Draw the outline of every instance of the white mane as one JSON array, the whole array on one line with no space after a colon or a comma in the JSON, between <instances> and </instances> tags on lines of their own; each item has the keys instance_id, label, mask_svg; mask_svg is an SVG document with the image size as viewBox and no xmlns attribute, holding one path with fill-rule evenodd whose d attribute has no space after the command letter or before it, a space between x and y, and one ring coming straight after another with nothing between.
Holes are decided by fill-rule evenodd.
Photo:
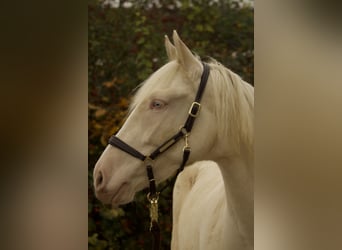
<instances>
[{"instance_id":1,"label":"white mane","mask_svg":"<svg viewBox=\"0 0 342 250\"><path fill-rule=\"evenodd\" d=\"M242 143L247 146L248 150L252 150L254 139L253 125L254 111L254 89L251 85L244 81L235 73L225 67L213 59L209 63L211 69L209 77L208 88L206 91L211 92L211 95L216 117L216 121L218 128L218 134L225 136L232 142L233 150L238 153Z\"/></svg>"}]
</instances>

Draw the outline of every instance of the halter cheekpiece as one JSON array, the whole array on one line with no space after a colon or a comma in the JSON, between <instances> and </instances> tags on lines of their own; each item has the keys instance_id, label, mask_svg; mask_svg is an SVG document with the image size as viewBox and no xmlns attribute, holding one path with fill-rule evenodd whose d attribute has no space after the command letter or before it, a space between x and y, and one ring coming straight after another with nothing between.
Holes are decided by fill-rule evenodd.
<instances>
[{"instance_id":1,"label":"halter cheekpiece","mask_svg":"<svg viewBox=\"0 0 342 250\"><path fill-rule=\"evenodd\" d=\"M177 176L184 168L189 158L191 150L188 140L191 131L195 120L200 113L201 105L200 103L206 86L210 71L209 66L205 63L202 62L203 66L203 71L200 82L194 102L191 104L186 122L184 124L174 136L167 140L158 147L148 156L141 153L120 139L115 135L111 136L109 140L109 144L144 162L146 169L149 182L149 191L147 198L150 203L150 230L153 234L153 249L159 249L160 243L160 235L158 223L158 206L159 192L157 192L153 169L154 161L158 156L166 151L184 137L185 145L183 148L183 159L177 172Z\"/></svg>"}]
</instances>

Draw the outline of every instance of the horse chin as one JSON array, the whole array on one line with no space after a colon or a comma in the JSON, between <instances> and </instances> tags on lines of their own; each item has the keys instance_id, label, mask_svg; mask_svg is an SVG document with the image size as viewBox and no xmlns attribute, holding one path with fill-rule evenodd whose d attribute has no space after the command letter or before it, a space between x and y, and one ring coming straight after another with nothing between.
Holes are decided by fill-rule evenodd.
<instances>
[{"instance_id":1,"label":"horse chin","mask_svg":"<svg viewBox=\"0 0 342 250\"><path fill-rule=\"evenodd\" d=\"M124 182L119 188L113 195L111 200L111 204L113 208L120 206L118 205L123 205L133 201L135 193L127 182Z\"/></svg>"}]
</instances>

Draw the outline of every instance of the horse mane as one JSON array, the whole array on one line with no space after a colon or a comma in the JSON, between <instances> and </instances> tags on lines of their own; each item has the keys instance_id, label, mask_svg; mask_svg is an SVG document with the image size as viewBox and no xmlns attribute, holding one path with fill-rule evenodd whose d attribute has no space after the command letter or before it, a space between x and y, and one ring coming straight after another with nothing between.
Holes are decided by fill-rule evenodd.
<instances>
[{"instance_id":1,"label":"horse mane","mask_svg":"<svg viewBox=\"0 0 342 250\"><path fill-rule=\"evenodd\" d=\"M208 86L211 85L208 91L212 91L211 95L215 106L214 110L215 110L216 123L218 127L218 135L226 136L224 137L229 139L230 143L229 145L235 153L239 153L242 145L246 146L248 151L253 152L254 134L253 128L254 116L254 88L249 84L241 79L241 77L213 59L211 57L208 61L211 70L210 72Z\"/></svg>"}]
</instances>

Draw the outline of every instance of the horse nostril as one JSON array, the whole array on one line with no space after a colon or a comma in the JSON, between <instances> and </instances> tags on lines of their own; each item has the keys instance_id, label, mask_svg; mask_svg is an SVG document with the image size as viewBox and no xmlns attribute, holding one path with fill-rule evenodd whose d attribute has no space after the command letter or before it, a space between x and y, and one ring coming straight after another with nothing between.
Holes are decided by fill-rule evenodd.
<instances>
[{"instance_id":1,"label":"horse nostril","mask_svg":"<svg viewBox=\"0 0 342 250\"><path fill-rule=\"evenodd\" d=\"M103 183L103 175L101 171L99 171L97 177L96 175L95 184L96 189L100 189Z\"/></svg>"}]
</instances>

